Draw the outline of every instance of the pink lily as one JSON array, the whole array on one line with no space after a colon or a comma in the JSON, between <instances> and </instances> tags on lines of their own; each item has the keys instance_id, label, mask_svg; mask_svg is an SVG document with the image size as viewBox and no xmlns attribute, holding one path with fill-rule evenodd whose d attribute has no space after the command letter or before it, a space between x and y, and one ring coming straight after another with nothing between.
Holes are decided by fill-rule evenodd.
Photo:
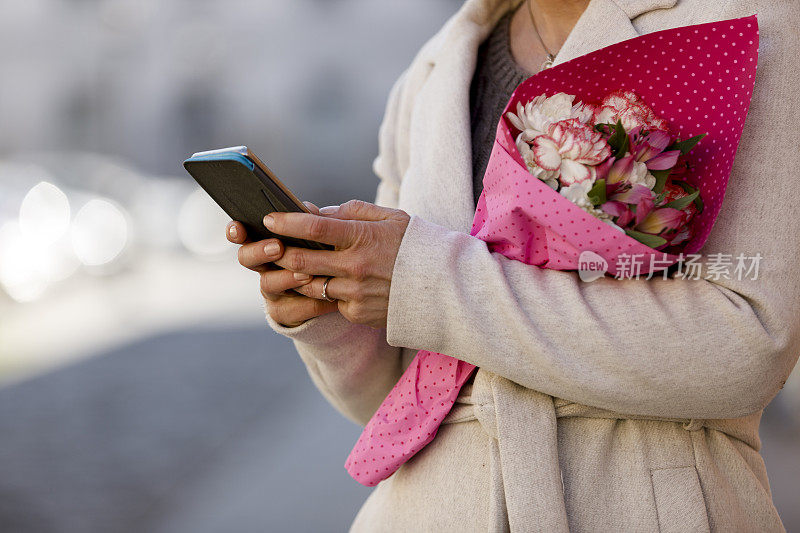
<instances>
[{"instance_id":1,"label":"pink lily","mask_svg":"<svg viewBox=\"0 0 800 533\"><path fill-rule=\"evenodd\" d=\"M600 209L604 212L613 217L617 217L616 225L623 228L632 222L634 218L633 212L625 203L618 201L607 201L600 206Z\"/></svg>"},{"instance_id":2,"label":"pink lily","mask_svg":"<svg viewBox=\"0 0 800 533\"><path fill-rule=\"evenodd\" d=\"M628 204L640 204L645 199L652 199L652 191L644 185L638 184L630 188L630 189L612 194L609 198L610 200L622 202Z\"/></svg>"},{"instance_id":3,"label":"pink lily","mask_svg":"<svg viewBox=\"0 0 800 533\"><path fill-rule=\"evenodd\" d=\"M596 175L595 180L606 179L616 159L612 156L607 159L599 165L595 167Z\"/></svg>"},{"instance_id":4,"label":"pink lily","mask_svg":"<svg viewBox=\"0 0 800 533\"><path fill-rule=\"evenodd\" d=\"M623 227L632 221L634 217L633 211L629 206L636 205L635 218L635 224L637 225L643 222L655 207L652 191L648 187L638 184L623 191L613 193L609 195L609 202L604 203L602 209L613 216L622 217L616 221L618 226ZM606 205L610 211L606 211Z\"/></svg>"},{"instance_id":5,"label":"pink lily","mask_svg":"<svg viewBox=\"0 0 800 533\"><path fill-rule=\"evenodd\" d=\"M648 170L666 170L674 167L677 163L678 159L681 154L680 150L663 151L669 146L671 139L669 135L664 131L656 130L641 134L643 128L639 127L629 132L631 144L631 151L636 161L645 163Z\"/></svg>"},{"instance_id":6,"label":"pink lily","mask_svg":"<svg viewBox=\"0 0 800 533\"><path fill-rule=\"evenodd\" d=\"M640 127L629 132L633 149L632 151L637 161L646 161L663 152L669 146L671 139L668 133L658 130L651 131L642 135L642 128Z\"/></svg>"},{"instance_id":7,"label":"pink lily","mask_svg":"<svg viewBox=\"0 0 800 533\"><path fill-rule=\"evenodd\" d=\"M653 199L651 194L641 198L637 205L636 212L636 226L640 225L649 215L653 210L655 206Z\"/></svg>"},{"instance_id":8,"label":"pink lily","mask_svg":"<svg viewBox=\"0 0 800 533\"><path fill-rule=\"evenodd\" d=\"M629 155L614 162L608 171L607 177L606 179L607 183L612 184L628 181L628 177L633 173L635 160L633 156Z\"/></svg>"},{"instance_id":9,"label":"pink lily","mask_svg":"<svg viewBox=\"0 0 800 533\"><path fill-rule=\"evenodd\" d=\"M680 150L674 150L665 152L645 161L648 170L665 170L673 168L677 163L678 159L681 154Z\"/></svg>"},{"instance_id":10,"label":"pink lily","mask_svg":"<svg viewBox=\"0 0 800 533\"><path fill-rule=\"evenodd\" d=\"M661 208L650 212L642 221L636 224L635 229L644 233L657 234L667 231L677 229L681 224L683 217L683 212L679 210L671 208Z\"/></svg>"}]
</instances>

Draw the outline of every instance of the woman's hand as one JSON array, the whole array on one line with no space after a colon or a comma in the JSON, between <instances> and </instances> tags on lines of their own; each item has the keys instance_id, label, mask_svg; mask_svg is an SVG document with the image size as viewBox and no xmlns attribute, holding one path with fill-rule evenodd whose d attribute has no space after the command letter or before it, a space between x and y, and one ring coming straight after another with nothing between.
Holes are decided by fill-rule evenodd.
<instances>
[{"instance_id":1,"label":"woman's hand","mask_svg":"<svg viewBox=\"0 0 800 533\"><path fill-rule=\"evenodd\" d=\"M297 326L314 317L337 310L337 303L308 297L293 291L312 282L312 276L295 276L292 272L275 267L271 263L281 258L284 250L283 245L278 239L269 239L257 242L249 242L244 226L238 222L232 222L227 225L226 235L230 242L242 245L239 250L238 257L241 265L260 274L260 288L266 304L267 312L271 318L280 324L289 327ZM307 203L309 208L316 212L316 207Z\"/></svg>"},{"instance_id":2,"label":"woman's hand","mask_svg":"<svg viewBox=\"0 0 800 533\"><path fill-rule=\"evenodd\" d=\"M273 213L264 219L265 226L275 233L330 244L335 247L335 251L310 250L302 248L286 247L281 257L274 262L294 274L295 279L301 279L302 274L316 276L311 282L294 287L299 293L321 302L323 284L328 277L332 277L327 286L327 295L338 301L338 309L348 321L378 328L386 326L389 298L389 290L396 256L410 218L404 211L381 207L363 201L353 200L338 207L322 208L321 215L298 213Z\"/></svg>"}]
</instances>

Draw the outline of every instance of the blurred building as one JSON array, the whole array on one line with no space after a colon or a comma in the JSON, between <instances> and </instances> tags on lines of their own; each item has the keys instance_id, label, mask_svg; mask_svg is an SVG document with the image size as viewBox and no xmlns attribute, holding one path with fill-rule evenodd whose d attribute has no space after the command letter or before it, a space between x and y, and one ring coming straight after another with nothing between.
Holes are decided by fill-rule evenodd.
<instances>
[{"instance_id":1,"label":"blurred building","mask_svg":"<svg viewBox=\"0 0 800 533\"><path fill-rule=\"evenodd\" d=\"M294 187L322 202L342 200L355 195L371 195L374 184L367 165L376 152L376 131L388 90L418 48L458 6L458 0L298 0L290 1L270 0L13 0L4 2L0 24L0 118L0 156L52 150L88 151L119 157L145 174L182 175L181 160L197 150L249 143Z\"/></svg>"},{"instance_id":2,"label":"blurred building","mask_svg":"<svg viewBox=\"0 0 800 533\"><path fill-rule=\"evenodd\" d=\"M275 0L13 0L4 2L0 24L0 313L15 317L0 323L0 383L4 368L19 370L26 360L59 361L83 329L77 326L64 327L65 340L54 333L52 342L27 335L25 313L42 316L36 305L48 308L71 293L82 310L70 319L82 324L91 313L84 285L105 295L112 284L144 283L130 293L158 295L142 272L149 268L160 273L180 270L168 265L197 256L224 260L221 264L204 268L237 271L221 232L226 217L197 188L180 163L194 151L243 144L251 146L298 195L324 206L355 198L372 199L377 183L369 165L377 152L377 131L390 87L418 49L461 4L454 0L295 0L291 2ZM203 308L210 317L236 305L235 291L220 289L216 296L208 296L206 307L173 298L170 306L151 299L140 304L158 307L159 323L170 324ZM85 353L94 347L79 342L72 351ZM97 315L114 318L115 311L103 308ZM250 316L251 307L237 306L245 315ZM132 331L121 324L108 330ZM86 342L100 337L87 331Z\"/></svg>"}]
</instances>

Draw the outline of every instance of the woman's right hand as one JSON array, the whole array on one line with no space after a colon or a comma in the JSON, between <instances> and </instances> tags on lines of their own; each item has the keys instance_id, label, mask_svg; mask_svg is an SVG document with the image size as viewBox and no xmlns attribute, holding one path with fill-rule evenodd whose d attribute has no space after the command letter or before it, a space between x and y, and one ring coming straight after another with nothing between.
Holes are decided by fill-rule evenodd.
<instances>
[{"instance_id":1,"label":"woman's right hand","mask_svg":"<svg viewBox=\"0 0 800 533\"><path fill-rule=\"evenodd\" d=\"M284 250L283 244L277 239L270 239L254 242L248 241L246 230L240 222L232 221L227 225L226 236L230 242L241 245L238 254L239 264L260 274L260 291L265 300L267 312L271 318L281 325L288 327L295 327L312 318L338 310L337 301L331 302L302 295L292 290L312 282L313 277L280 268L271 263L282 257ZM307 203L313 211L317 208Z\"/></svg>"}]
</instances>

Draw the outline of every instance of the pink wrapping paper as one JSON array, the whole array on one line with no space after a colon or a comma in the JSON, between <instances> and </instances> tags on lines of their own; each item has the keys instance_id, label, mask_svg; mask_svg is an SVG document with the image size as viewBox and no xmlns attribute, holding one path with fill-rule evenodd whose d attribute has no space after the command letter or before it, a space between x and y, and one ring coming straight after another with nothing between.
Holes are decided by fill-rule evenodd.
<instances>
[{"instance_id":1,"label":"pink wrapping paper","mask_svg":"<svg viewBox=\"0 0 800 533\"><path fill-rule=\"evenodd\" d=\"M655 251L591 216L529 173L520 156L504 113L515 109L518 101L527 102L542 93L550 95L560 92L576 95L576 101L595 103L617 88L633 90L660 116L668 120L671 132L685 139L704 133L708 134L686 158L693 167L687 180L699 189L706 208L693 219L694 235L684 248L684 253L696 253L704 244L719 212L754 89L758 52L758 28L756 16L655 32L619 43L545 70L523 82L514 92L499 123L495 141L470 234L486 241L490 250L531 265L558 270L577 270L580 253L590 250L607 261L609 274L616 275L623 255L641 254L642 258L658 257L652 271L664 269L679 258ZM388 477L436 436L436 431L475 367L452 357L421 350L365 428L344 465L353 478L371 487ZM640 273L650 270L646 261Z\"/></svg>"}]
</instances>

